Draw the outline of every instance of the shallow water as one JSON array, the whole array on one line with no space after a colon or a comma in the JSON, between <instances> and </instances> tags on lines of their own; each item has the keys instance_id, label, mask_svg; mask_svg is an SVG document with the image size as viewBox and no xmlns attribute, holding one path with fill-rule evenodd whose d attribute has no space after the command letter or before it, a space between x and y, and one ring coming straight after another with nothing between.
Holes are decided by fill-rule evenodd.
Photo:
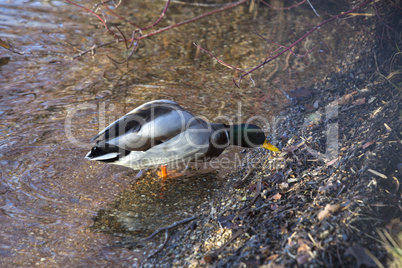
<instances>
[{"instance_id":1,"label":"shallow water","mask_svg":"<svg viewBox=\"0 0 402 268\"><path fill-rule=\"evenodd\" d=\"M238 122L253 118L269 131L274 129L272 116L286 103L281 92L310 84L325 77L343 50L341 39L335 42L332 36L314 36L295 50L301 54L318 43L319 47L307 57L296 58L285 55L279 60L252 74L252 80L244 78L240 88L233 86L232 78L239 74L224 67L194 47L191 42L196 42L231 64L247 69L255 65L268 55L267 49L273 47L251 32L253 30L284 44L296 39L295 30L302 33L319 20L308 8L298 9L295 13L269 10L260 6L257 13L250 13L246 5L164 33L142 41L129 64L117 65L105 55L121 61L127 54L122 44L98 49L94 56L88 54L75 60L70 58L95 44L112 40L99 25L98 21L76 7L62 1L33 1L4 1L0 3L0 39L9 41L15 49L33 54L17 55L0 48L0 56L6 63L0 67L0 220L1 224L0 255L2 266L39 266L129 265L136 264L141 257L140 253L120 248L111 247L118 239L112 235L92 231L93 218L100 211L109 210L128 217L120 217L126 228L150 231L197 210L193 200L208 200L225 180L224 175L241 163L234 162L226 168L216 168L221 173L209 173L193 176L194 184L187 178L172 179L164 189L159 181L135 179L136 172L122 167L85 161L83 157L91 147L90 139L103 127L146 101L163 98L175 100L195 114L213 121ZM138 2L119 10L123 15L140 23L154 21L164 7L165 1ZM159 27L212 10L212 7L199 7L173 4ZM232 159L239 150L233 149L223 156ZM297 21L298 15L309 19L309 24ZM116 205L123 199L130 203L121 208ZM203 192L185 186L189 183ZM140 221L130 214L142 215ZM121 28L129 36L129 32L123 24Z\"/></svg>"}]
</instances>

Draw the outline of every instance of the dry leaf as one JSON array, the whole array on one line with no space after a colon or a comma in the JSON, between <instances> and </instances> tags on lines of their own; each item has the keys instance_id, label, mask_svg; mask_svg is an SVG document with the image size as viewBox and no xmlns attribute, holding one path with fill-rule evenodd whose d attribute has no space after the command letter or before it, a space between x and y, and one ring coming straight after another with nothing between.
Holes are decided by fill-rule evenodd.
<instances>
[{"instance_id":1,"label":"dry leaf","mask_svg":"<svg viewBox=\"0 0 402 268\"><path fill-rule=\"evenodd\" d=\"M358 99L352 102L353 105L361 105L365 103L366 98L364 97L365 98Z\"/></svg>"},{"instance_id":2,"label":"dry leaf","mask_svg":"<svg viewBox=\"0 0 402 268\"><path fill-rule=\"evenodd\" d=\"M203 259L205 263L209 264L213 262L217 257L215 253L207 253L204 257Z\"/></svg>"},{"instance_id":3,"label":"dry leaf","mask_svg":"<svg viewBox=\"0 0 402 268\"><path fill-rule=\"evenodd\" d=\"M327 163L326 165L329 166L333 165L336 161L337 162L338 159L339 161L339 157L337 158L336 158Z\"/></svg>"},{"instance_id":4,"label":"dry leaf","mask_svg":"<svg viewBox=\"0 0 402 268\"><path fill-rule=\"evenodd\" d=\"M333 205L329 204L328 203L324 209L325 210L320 211L317 216L320 222L331 215L333 213L337 212L341 210L342 206L338 204Z\"/></svg>"},{"instance_id":5,"label":"dry leaf","mask_svg":"<svg viewBox=\"0 0 402 268\"><path fill-rule=\"evenodd\" d=\"M311 91L303 87L301 87L291 91L286 91L286 94L291 98L301 99L302 98L307 98L311 96L312 95Z\"/></svg>"},{"instance_id":6,"label":"dry leaf","mask_svg":"<svg viewBox=\"0 0 402 268\"><path fill-rule=\"evenodd\" d=\"M291 146L287 147L281 150L287 152L292 152L292 153L299 148L296 146Z\"/></svg>"},{"instance_id":7,"label":"dry leaf","mask_svg":"<svg viewBox=\"0 0 402 268\"><path fill-rule=\"evenodd\" d=\"M368 142L367 142L361 147L364 149L365 149L370 146L374 143L376 142L373 140Z\"/></svg>"},{"instance_id":8,"label":"dry leaf","mask_svg":"<svg viewBox=\"0 0 402 268\"><path fill-rule=\"evenodd\" d=\"M277 200L281 199L281 196L283 196L279 193L277 193L271 197L273 200Z\"/></svg>"},{"instance_id":9,"label":"dry leaf","mask_svg":"<svg viewBox=\"0 0 402 268\"><path fill-rule=\"evenodd\" d=\"M299 246L297 250L297 253L300 254L310 251L311 247L311 242L305 239L299 238L297 242Z\"/></svg>"},{"instance_id":10,"label":"dry leaf","mask_svg":"<svg viewBox=\"0 0 402 268\"><path fill-rule=\"evenodd\" d=\"M338 99L338 105L343 105L348 103L352 100L353 96L354 95L358 92L356 91L353 92L349 94L347 94Z\"/></svg>"},{"instance_id":11,"label":"dry leaf","mask_svg":"<svg viewBox=\"0 0 402 268\"><path fill-rule=\"evenodd\" d=\"M313 105L309 104L305 104L304 107L306 111L310 112L316 109Z\"/></svg>"},{"instance_id":12,"label":"dry leaf","mask_svg":"<svg viewBox=\"0 0 402 268\"><path fill-rule=\"evenodd\" d=\"M274 254L266 258L266 260L270 260L271 261L277 259L279 256L279 254Z\"/></svg>"}]
</instances>

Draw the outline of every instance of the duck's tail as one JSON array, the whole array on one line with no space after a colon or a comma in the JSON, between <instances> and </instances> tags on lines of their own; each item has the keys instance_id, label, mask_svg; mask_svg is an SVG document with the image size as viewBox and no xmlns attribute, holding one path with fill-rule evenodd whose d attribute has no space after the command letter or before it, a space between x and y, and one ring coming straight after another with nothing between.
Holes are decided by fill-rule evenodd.
<instances>
[{"instance_id":1,"label":"duck's tail","mask_svg":"<svg viewBox=\"0 0 402 268\"><path fill-rule=\"evenodd\" d=\"M120 157L125 156L130 153L128 151L120 148L114 145L111 145L104 142L98 141L97 141L96 145L89 151L85 157L85 159L92 160L107 162L113 162L118 161Z\"/></svg>"}]
</instances>

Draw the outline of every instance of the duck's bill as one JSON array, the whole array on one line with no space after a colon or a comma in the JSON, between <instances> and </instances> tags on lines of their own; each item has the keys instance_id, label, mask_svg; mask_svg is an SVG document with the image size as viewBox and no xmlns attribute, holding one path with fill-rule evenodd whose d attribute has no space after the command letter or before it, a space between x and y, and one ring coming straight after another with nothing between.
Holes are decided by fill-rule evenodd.
<instances>
[{"instance_id":1,"label":"duck's bill","mask_svg":"<svg viewBox=\"0 0 402 268\"><path fill-rule=\"evenodd\" d=\"M275 146L271 144L266 140L265 140L264 144L262 146L263 148L276 152L280 152L280 150Z\"/></svg>"}]
</instances>

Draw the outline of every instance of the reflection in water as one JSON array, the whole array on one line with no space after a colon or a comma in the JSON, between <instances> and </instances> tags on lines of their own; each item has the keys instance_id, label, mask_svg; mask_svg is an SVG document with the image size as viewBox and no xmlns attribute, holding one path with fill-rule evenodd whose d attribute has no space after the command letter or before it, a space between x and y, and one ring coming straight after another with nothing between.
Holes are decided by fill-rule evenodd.
<instances>
[{"instance_id":1,"label":"reflection in water","mask_svg":"<svg viewBox=\"0 0 402 268\"><path fill-rule=\"evenodd\" d=\"M214 193L219 190L223 182L217 175L216 172L211 172L197 175L197 173L183 177L168 179L164 181L149 174L140 179L136 180L131 189L122 192L116 200L110 205L108 209L101 210L95 218L94 230L112 233L128 233L133 234L136 240L144 238L160 227L168 225L194 214L201 204L213 198Z\"/></svg>"},{"instance_id":2,"label":"reflection in water","mask_svg":"<svg viewBox=\"0 0 402 268\"><path fill-rule=\"evenodd\" d=\"M129 65L116 65L105 56L123 61L126 55L121 46L116 45L97 50L95 56L87 55L74 61L59 54L73 56L93 45L111 40L92 17L63 1L18 1L0 2L0 39L9 41L18 50L35 54L20 55L9 53L1 47L0 88L0 256L2 266L93 266L134 265L141 254L120 248L106 247L116 243L115 238L103 232L93 232L88 227L93 225L92 217L98 215L99 220L105 215L97 211L112 213L116 224L129 231L144 230L148 232L197 210L197 202L210 198L225 180L214 173L170 181L164 185L152 178L135 181L133 171L122 167L84 161L84 156L91 146L89 141L100 129L144 102L156 99L173 99L196 115L216 122L223 115L237 123L257 115L266 121L265 127L268 131L271 117L283 102L282 91L308 85L322 78L327 65L336 55L330 54L338 49L328 45L345 43L321 36L313 41L326 40L326 47L318 48L306 58L285 57L252 75L255 86L249 79L243 79L241 88L234 87L231 78L237 74L215 63L210 57L196 50L191 42L196 42L228 62L246 69L256 65L269 54L265 49L268 45L263 39L250 33L250 28L285 44L294 39L295 29L303 31L318 20L310 10L299 9L289 18L286 13L260 8L256 14L250 14L246 8L240 7L144 40ZM120 14L134 20L152 21L158 17L165 1L143 1L139 4L123 2L123 7L118 10ZM187 18L206 12L209 8L173 4L160 26ZM96 222L94 226L100 230L106 226ZM298 23L296 14L303 18L303 23ZM306 48L300 48L299 54L303 54ZM131 183L135 183L131 190L127 190ZM87 1L76 1L87 6ZM77 142L71 143L71 135ZM309 17L309 25L304 23Z\"/></svg>"}]
</instances>

